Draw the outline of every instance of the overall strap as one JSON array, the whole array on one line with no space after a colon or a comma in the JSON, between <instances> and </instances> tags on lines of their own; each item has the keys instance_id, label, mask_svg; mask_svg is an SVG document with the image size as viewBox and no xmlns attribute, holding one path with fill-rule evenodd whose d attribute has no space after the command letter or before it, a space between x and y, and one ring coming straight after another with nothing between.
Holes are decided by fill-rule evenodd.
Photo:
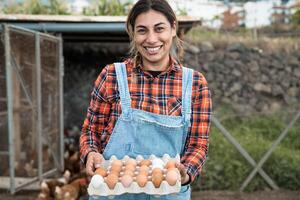
<instances>
[{"instance_id":1,"label":"overall strap","mask_svg":"<svg viewBox=\"0 0 300 200\"><path fill-rule=\"evenodd\" d=\"M129 90L127 77L126 66L124 63L114 63L115 67L118 85L118 89L119 91L121 104L122 114L125 117L129 117L130 113L131 105L131 101L130 94Z\"/></svg>"},{"instance_id":2,"label":"overall strap","mask_svg":"<svg viewBox=\"0 0 300 200\"><path fill-rule=\"evenodd\" d=\"M189 126L190 126L191 112L192 93L193 77L193 69L188 69L190 68L183 67L182 84L182 114L184 122L185 123Z\"/></svg>"}]
</instances>

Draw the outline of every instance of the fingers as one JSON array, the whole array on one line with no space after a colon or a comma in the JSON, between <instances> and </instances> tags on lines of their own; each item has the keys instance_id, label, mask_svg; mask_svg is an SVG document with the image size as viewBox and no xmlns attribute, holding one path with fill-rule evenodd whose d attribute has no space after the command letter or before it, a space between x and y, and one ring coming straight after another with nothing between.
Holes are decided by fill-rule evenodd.
<instances>
[{"instance_id":1,"label":"fingers","mask_svg":"<svg viewBox=\"0 0 300 200\"><path fill-rule=\"evenodd\" d=\"M94 172L96 168L100 167L101 163L103 159L103 156L99 153L94 152L90 152L88 155L86 165L86 171L87 175L92 176L94 175Z\"/></svg>"},{"instance_id":2,"label":"fingers","mask_svg":"<svg viewBox=\"0 0 300 200\"><path fill-rule=\"evenodd\" d=\"M186 175L187 171L184 165L180 163L176 163L176 167L177 167L182 177Z\"/></svg>"},{"instance_id":3,"label":"fingers","mask_svg":"<svg viewBox=\"0 0 300 200\"><path fill-rule=\"evenodd\" d=\"M181 182L184 183L188 181L189 177L188 173L187 175L187 170L185 166L184 165L180 163L176 163L176 167L177 167L180 173L181 177Z\"/></svg>"},{"instance_id":4,"label":"fingers","mask_svg":"<svg viewBox=\"0 0 300 200\"><path fill-rule=\"evenodd\" d=\"M101 165L103 158L101 154L97 153L94 157L94 165L95 169L99 168Z\"/></svg>"},{"instance_id":5,"label":"fingers","mask_svg":"<svg viewBox=\"0 0 300 200\"><path fill-rule=\"evenodd\" d=\"M86 163L86 172L88 176L90 176L94 175L94 168L93 157L91 156L89 156Z\"/></svg>"}]
</instances>

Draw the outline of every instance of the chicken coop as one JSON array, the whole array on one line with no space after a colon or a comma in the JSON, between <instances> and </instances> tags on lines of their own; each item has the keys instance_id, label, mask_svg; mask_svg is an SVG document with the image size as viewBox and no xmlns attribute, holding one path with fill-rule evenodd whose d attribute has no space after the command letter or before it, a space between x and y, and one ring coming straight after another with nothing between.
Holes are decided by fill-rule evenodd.
<instances>
[{"instance_id":1,"label":"chicken coop","mask_svg":"<svg viewBox=\"0 0 300 200\"><path fill-rule=\"evenodd\" d=\"M4 24L0 27L0 128L1 141L0 139L0 188L4 188L8 189L13 193L59 171L64 168L63 155L63 82L62 84L63 71L62 41L60 37L56 37L47 34L29 30L15 26Z\"/></svg>"}]
</instances>

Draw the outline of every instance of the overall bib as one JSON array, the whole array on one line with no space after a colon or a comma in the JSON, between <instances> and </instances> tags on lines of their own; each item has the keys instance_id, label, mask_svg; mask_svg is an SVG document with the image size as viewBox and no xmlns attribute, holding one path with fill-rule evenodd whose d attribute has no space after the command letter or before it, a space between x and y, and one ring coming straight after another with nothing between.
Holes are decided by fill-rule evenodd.
<instances>
[{"instance_id":1,"label":"overall bib","mask_svg":"<svg viewBox=\"0 0 300 200\"><path fill-rule=\"evenodd\" d=\"M182 155L187 135L187 132L190 125L191 107L192 84L193 76L193 70L183 67L182 88L182 116L171 116L156 114L141 110L131 108L131 99L128 85L126 67L125 63L115 63L115 66L121 103L122 113L118 119L108 143L103 153L104 158L107 160L114 154L118 159L122 159L126 155L135 158L140 155L147 159L152 154L161 158L164 154L168 154L172 157L174 157L178 154ZM189 185L183 186L178 194L155 196L143 193L137 194L130 194L126 193L122 195L115 196L114 200L157 200L161 199L166 200L186 200L190 199L191 190ZM89 200L106 200L110 198L101 196L96 197L90 196Z\"/></svg>"}]
</instances>

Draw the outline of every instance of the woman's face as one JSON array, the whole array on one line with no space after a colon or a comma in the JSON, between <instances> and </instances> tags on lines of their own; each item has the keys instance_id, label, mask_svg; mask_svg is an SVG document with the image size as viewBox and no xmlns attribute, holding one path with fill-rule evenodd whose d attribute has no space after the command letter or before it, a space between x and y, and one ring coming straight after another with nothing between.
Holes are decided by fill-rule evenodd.
<instances>
[{"instance_id":1,"label":"woman's face","mask_svg":"<svg viewBox=\"0 0 300 200\"><path fill-rule=\"evenodd\" d=\"M167 19L162 13L152 10L141 14L137 17L135 21L134 34L134 40L136 47L138 51L142 56L143 64L145 69L157 71L161 71L165 70L168 66L169 62L169 55L172 44L173 37L176 35L176 28L175 23L172 27Z\"/></svg>"}]
</instances>

